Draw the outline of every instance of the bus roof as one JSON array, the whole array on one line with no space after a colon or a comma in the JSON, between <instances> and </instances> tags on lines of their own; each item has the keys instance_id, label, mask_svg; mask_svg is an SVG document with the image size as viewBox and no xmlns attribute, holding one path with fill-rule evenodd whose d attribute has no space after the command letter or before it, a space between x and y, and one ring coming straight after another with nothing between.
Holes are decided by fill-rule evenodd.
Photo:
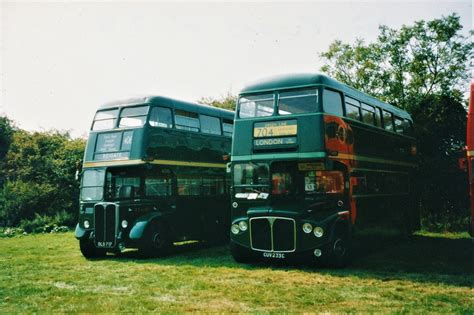
<instances>
[{"instance_id":1,"label":"bus roof","mask_svg":"<svg viewBox=\"0 0 474 315\"><path fill-rule=\"evenodd\" d=\"M397 116L403 118L412 119L408 113L401 109L379 100L369 95L349 86L321 73L297 73L295 74L290 74L274 76L262 79L254 82L246 86L241 90L240 95L244 95L256 93L268 92L278 90L300 88L314 86L326 86L340 91L365 103L378 106L384 109L389 110Z\"/></svg>"},{"instance_id":2,"label":"bus roof","mask_svg":"<svg viewBox=\"0 0 474 315\"><path fill-rule=\"evenodd\" d=\"M226 119L233 120L234 116L234 112L229 110L219 108L207 105L188 102L183 101L170 98L162 96L145 96L143 97L139 97L128 99L109 102L99 107L99 110L101 110L141 105L155 105L164 106L176 109L182 110L189 111L201 114L214 116L219 117Z\"/></svg>"}]
</instances>

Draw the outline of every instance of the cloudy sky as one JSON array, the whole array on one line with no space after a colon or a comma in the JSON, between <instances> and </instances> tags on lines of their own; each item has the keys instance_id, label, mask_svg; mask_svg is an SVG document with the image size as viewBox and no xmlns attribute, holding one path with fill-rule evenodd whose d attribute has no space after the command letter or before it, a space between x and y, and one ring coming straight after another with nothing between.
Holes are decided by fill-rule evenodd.
<instances>
[{"instance_id":1,"label":"cloudy sky","mask_svg":"<svg viewBox=\"0 0 474 315\"><path fill-rule=\"evenodd\" d=\"M104 102L139 95L163 95L194 102L202 97L218 97L229 92L236 94L247 82L273 74L318 71L322 63L317 54L326 50L331 42L337 39L348 42L361 38L371 41L377 36L380 23L396 28L420 19L432 19L455 12L460 15L466 34L472 27L473 9L472 0L445 1L340 1L282 2L223 2L99 1L92 2L0 1L1 30L0 45L0 93L0 115L5 114L16 122L19 127L29 130L70 130L74 136L85 136L97 107Z\"/></svg>"}]
</instances>

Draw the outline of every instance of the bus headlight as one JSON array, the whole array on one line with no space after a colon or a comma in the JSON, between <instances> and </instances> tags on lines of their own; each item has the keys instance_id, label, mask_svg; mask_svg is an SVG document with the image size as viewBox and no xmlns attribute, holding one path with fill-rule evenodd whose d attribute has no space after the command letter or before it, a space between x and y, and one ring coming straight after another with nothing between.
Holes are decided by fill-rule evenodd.
<instances>
[{"instance_id":1,"label":"bus headlight","mask_svg":"<svg viewBox=\"0 0 474 315\"><path fill-rule=\"evenodd\" d=\"M235 224L234 223L231 227L231 232L235 235L237 235L240 231L239 225Z\"/></svg>"},{"instance_id":2,"label":"bus headlight","mask_svg":"<svg viewBox=\"0 0 474 315\"><path fill-rule=\"evenodd\" d=\"M90 226L90 222L88 220L84 220L83 224L84 228L88 229Z\"/></svg>"},{"instance_id":3,"label":"bus headlight","mask_svg":"<svg viewBox=\"0 0 474 315\"><path fill-rule=\"evenodd\" d=\"M311 233L312 229L313 229L311 224L309 223L304 223L302 228L304 233L308 234Z\"/></svg>"},{"instance_id":4,"label":"bus headlight","mask_svg":"<svg viewBox=\"0 0 474 315\"><path fill-rule=\"evenodd\" d=\"M243 232L247 230L248 229L248 225L246 221L240 221L238 225L239 225L240 230Z\"/></svg>"},{"instance_id":5,"label":"bus headlight","mask_svg":"<svg viewBox=\"0 0 474 315\"><path fill-rule=\"evenodd\" d=\"M319 238L323 236L324 232L323 228L319 227L315 227L314 230L314 235Z\"/></svg>"},{"instance_id":6,"label":"bus headlight","mask_svg":"<svg viewBox=\"0 0 474 315\"><path fill-rule=\"evenodd\" d=\"M121 223L122 228L126 229L128 226L128 221L127 220L123 220Z\"/></svg>"}]
</instances>

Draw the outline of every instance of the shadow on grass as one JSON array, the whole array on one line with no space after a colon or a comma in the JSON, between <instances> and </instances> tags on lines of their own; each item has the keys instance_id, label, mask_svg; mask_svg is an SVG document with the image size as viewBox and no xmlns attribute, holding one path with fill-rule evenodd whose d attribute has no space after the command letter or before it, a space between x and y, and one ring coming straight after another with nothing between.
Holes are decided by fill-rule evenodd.
<instances>
[{"instance_id":1,"label":"shadow on grass","mask_svg":"<svg viewBox=\"0 0 474 315\"><path fill-rule=\"evenodd\" d=\"M314 266L310 266L306 263L296 263L285 264L278 262L273 263L268 261L254 264L237 264L229 253L228 245L208 248L200 244L193 244L176 247L172 253L164 257L145 259L140 257L136 251L129 251L117 256L106 258L119 261L127 260L142 264L149 263L164 265L207 267L216 268L220 267L253 270L257 269L292 270L296 268L303 272L316 273L340 277L353 277L377 279L382 281L407 280L425 283L441 283L457 286L474 286L474 243L468 238L453 239L438 237L415 235L411 241L390 241L366 243L366 246L356 245L352 264L344 269L331 269Z\"/></svg>"}]
</instances>

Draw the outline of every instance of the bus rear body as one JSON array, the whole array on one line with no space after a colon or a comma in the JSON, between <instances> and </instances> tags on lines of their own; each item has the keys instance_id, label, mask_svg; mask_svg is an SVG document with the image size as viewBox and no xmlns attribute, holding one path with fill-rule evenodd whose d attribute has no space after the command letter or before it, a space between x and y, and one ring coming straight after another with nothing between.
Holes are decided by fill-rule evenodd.
<instances>
[{"instance_id":1,"label":"bus rear body","mask_svg":"<svg viewBox=\"0 0 474 315\"><path fill-rule=\"evenodd\" d=\"M232 182L231 197L232 206L231 251L236 260L243 262L261 258L283 259L307 256L316 261L324 261L336 266L341 266L348 262L354 230L359 234L400 233L402 228L412 229L417 227L418 218L412 207L410 180L414 167L415 140L412 136L412 121L407 113L320 74L304 74L277 77L261 81L247 87L240 93L236 116L231 161Z\"/></svg>"},{"instance_id":2,"label":"bus rear body","mask_svg":"<svg viewBox=\"0 0 474 315\"><path fill-rule=\"evenodd\" d=\"M120 252L127 248L138 248L147 254L157 254L165 252L174 243L193 240L220 241L228 230L230 214L226 168L223 156L230 151L233 119L233 112L161 97L147 97L139 99L108 104L101 107L95 116L85 151L81 187L79 223L76 228L76 237L80 240L81 250L85 257L103 256L108 252Z\"/></svg>"}]
</instances>

